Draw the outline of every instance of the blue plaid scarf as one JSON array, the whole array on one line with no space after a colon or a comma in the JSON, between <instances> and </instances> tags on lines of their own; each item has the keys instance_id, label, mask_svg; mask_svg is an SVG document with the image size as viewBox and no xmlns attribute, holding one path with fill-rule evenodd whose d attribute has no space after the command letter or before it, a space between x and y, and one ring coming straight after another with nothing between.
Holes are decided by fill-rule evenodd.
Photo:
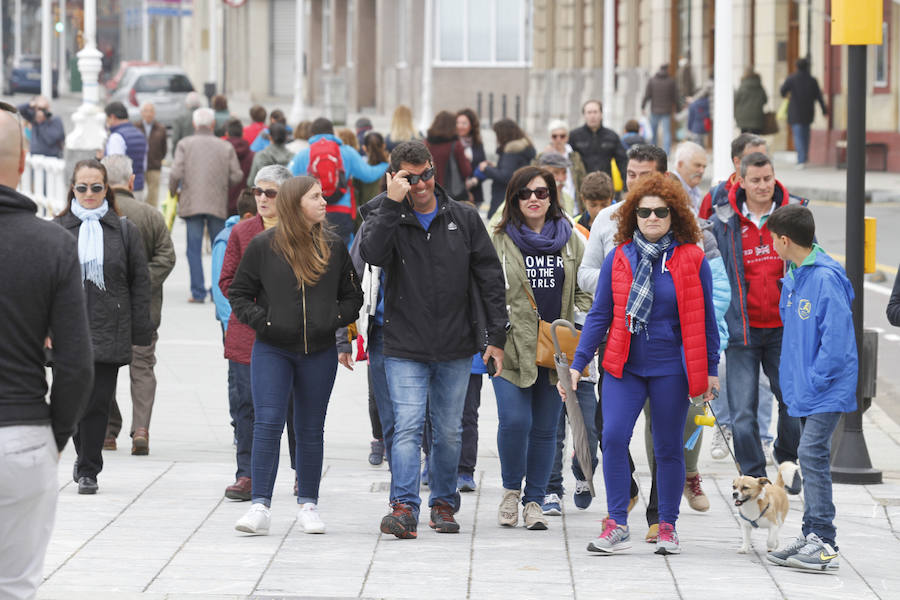
<instances>
[{"instance_id":1,"label":"blue plaid scarf","mask_svg":"<svg viewBox=\"0 0 900 600\"><path fill-rule=\"evenodd\" d=\"M633 241L637 249L640 260L634 276L626 307L626 324L630 333L635 334L643 330L646 334L646 327L648 323L653 303L653 288L651 279L652 263L667 251L675 239L671 231L669 231L655 243L648 242L638 230L633 237Z\"/></svg>"}]
</instances>

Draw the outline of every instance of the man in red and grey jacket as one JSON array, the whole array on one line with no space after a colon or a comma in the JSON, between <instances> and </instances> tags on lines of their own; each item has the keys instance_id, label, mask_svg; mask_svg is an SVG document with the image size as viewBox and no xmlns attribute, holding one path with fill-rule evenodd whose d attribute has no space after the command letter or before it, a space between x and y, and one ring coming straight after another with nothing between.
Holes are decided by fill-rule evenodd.
<instances>
[{"instance_id":1,"label":"man in red and grey jacket","mask_svg":"<svg viewBox=\"0 0 900 600\"><path fill-rule=\"evenodd\" d=\"M779 313L780 281L785 271L785 263L775 252L766 221L776 207L794 203L805 205L808 201L790 195L784 186L775 179L773 163L767 155L757 152L745 156L741 161L739 178L727 196L714 200L711 221L728 276L732 292L731 304L726 314L729 336L728 346L725 352L727 373L726 393L733 422L733 435L736 457L745 475L757 477L765 476L766 459L761 446L757 421L759 369L761 365L779 405L777 436L774 449L776 462L796 461L800 432L799 419L788 416L779 385L779 367L783 328ZM787 485L788 492L799 493L799 477Z\"/></svg>"}]
</instances>

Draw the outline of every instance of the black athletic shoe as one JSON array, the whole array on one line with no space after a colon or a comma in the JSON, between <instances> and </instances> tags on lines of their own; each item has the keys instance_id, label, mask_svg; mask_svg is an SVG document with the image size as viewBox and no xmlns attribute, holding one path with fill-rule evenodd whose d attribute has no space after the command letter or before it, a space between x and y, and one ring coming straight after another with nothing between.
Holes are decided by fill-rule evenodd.
<instances>
[{"instance_id":1,"label":"black athletic shoe","mask_svg":"<svg viewBox=\"0 0 900 600\"><path fill-rule=\"evenodd\" d=\"M98 484L96 478L87 476L81 476L78 481L78 494L89 495L96 494L98 488Z\"/></svg>"}]
</instances>

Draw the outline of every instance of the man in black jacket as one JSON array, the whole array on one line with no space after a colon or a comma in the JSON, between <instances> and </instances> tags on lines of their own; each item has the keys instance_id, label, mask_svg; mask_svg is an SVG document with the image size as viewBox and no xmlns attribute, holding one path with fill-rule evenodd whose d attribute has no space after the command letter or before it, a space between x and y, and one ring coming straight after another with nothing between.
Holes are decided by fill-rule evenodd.
<instances>
[{"instance_id":1,"label":"man in black jacket","mask_svg":"<svg viewBox=\"0 0 900 600\"><path fill-rule=\"evenodd\" d=\"M782 85L780 91L782 97L789 97L788 114L788 122L791 127L798 156L796 168L803 169L808 159L808 152L810 140L810 126L814 118L816 101L820 104L824 117L828 114L822 93L817 80L810 73L810 64L808 59L802 58L797 61L797 71L788 77Z\"/></svg>"},{"instance_id":2,"label":"man in black jacket","mask_svg":"<svg viewBox=\"0 0 900 600\"><path fill-rule=\"evenodd\" d=\"M569 142L572 147L582 157L587 173L602 171L611 176L611 160L615 159L620 172L623 176L627 160L625 149L618 135L612 130L602 125L602 104L597 100L588 100L583 106L582 111L586 125L570 131Z\"/></svg>"},{"instance_id":3,"label":"man in black jacket","mask_svg":"<svg viewBox=\"0 0 900 600\"><path fill-rule=\"evenodd\" d=\"M0 597L32 598L41 582L44 558L54 521L58 489L57 470L59 455L73 432L92 385L93 362L76 240L57 225L35 217L36 204L15 191L25 164L23 133L10 105L1 105L0 114L0 282L0 467ZM53 382L48 405L44 345L49 335L53 348Z\"/></svg>"},{"instance_id":4,"label":"man in black jacket","mask_svg":"<svg viewBox=\"0 0 900 600\"><path fill-rule=\"evenodd\" d=\"M476 210L449 198L443 189L435 185L433 158L422 141L400 143L391 153L391 173L387 173L387 192L368 202L373 209L361 234L360 251L365 262L385 269L384 350L386 376L395 418L391 457L391 503L394 511L382 518L381 531L402 538L415 538L419 514L420 454L426 406L430 416L434 439L430 457L430 527L441 533L458 533L459 527L453 516L460 506L456 486L461 443L460 428L471 361L478 348L468 294L470 277L477 284L487 319L488 345L483 357L486 363L492 360L498 374L502 368L506 315L503 276L499 260Z\"/></svg>"}]
</instances>

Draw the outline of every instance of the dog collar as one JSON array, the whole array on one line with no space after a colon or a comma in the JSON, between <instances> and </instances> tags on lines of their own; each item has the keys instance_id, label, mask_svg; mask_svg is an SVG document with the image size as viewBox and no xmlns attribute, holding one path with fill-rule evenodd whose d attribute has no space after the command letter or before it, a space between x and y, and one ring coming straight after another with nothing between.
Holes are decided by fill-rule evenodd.
<instances>
[{"instance_id":1,"label":"dog collar","mask_svg":"<svg viewBox=\"0 0 900 600\"><path fill-rule=\"evenodd\" d=\"M753 528L759 528L758 520L764 515L770 506L770 503L763 508L758 517L754 520L748 519L739 509L738 513L741 518L750 523Z\"/></svg>"}]
</instances>

